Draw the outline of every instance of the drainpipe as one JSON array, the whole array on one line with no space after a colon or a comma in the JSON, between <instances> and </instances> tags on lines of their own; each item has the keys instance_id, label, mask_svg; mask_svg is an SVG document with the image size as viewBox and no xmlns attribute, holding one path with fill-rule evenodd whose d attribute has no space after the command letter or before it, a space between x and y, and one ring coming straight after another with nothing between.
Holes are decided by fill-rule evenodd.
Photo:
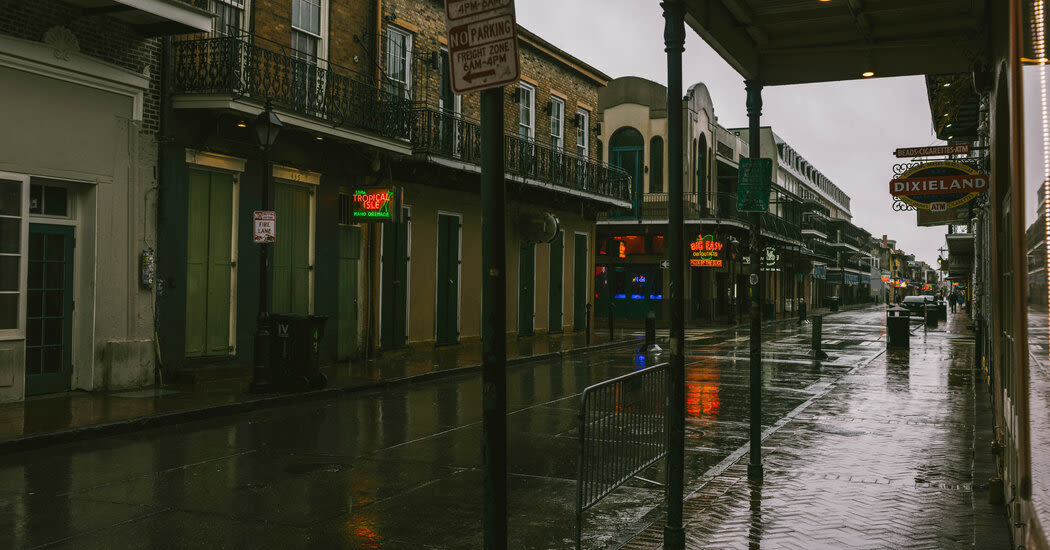
<instances>
[{"instance_id":1,"label":"drainpipe","mask_svg":"<svg viewBox=\"0 0 1050 550\"><path fill-rule=\"evenodd\" d=\"M381 62L380 58L381 52L382 30L382 8L383 0L376 0L375 7L376 16L375 19L375 31L374 53L375 57L374 62L375 80L377 87L381 87Z\"/></svg>"},{"instance_id":2,"label":"drainpipe","mask_svg":"<svg viewBox=\"0 0 1050 550\"><path fill-rule=\"evenodd\" d=\"M162 38L160 77L160 105L158 135L158 165L156 217L157 231L156 241L157 251L156 259L157 267L156 287L153 298L154 302L154 317L155 383L163 385L163 353L159 335L162 331L158 325L160 319L164 318L161 305L165 305L166 281L169 267L166 256L169 251L161 243L163 231L161 229L167 220L166 207L170 185L175 179L175 165L177 157L172 150L174 146L174 116L172 104L173 66L173 39L169 36Z\"/></svg>"}]
</instances>

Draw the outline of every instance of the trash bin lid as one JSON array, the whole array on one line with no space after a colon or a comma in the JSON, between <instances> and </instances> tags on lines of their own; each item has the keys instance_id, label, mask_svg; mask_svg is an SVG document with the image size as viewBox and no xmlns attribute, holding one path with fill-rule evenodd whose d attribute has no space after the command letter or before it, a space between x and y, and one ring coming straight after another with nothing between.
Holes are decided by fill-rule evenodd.
<instances>
[{"instance_id":1,"label":"trash bin lid","mask_svg":"<svg viewBox=\"0 0 1050 550\"><path fill-rule=\"evenodd\" d=\"M896 306L888 309L887 312L887 316L891 317L910 316L910 311L902 307Z\"/></svg>"}]
</instances>

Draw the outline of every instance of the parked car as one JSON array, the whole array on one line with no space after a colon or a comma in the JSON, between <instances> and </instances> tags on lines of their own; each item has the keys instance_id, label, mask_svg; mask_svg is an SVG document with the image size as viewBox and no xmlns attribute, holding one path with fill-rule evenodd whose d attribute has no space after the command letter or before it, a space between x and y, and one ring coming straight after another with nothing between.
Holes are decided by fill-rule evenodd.
<instances>
[{"instance_id":1,"label":"parked car","mask_svg":"<svg viewBox=\"0 0 1050 550\"><path fill-rule=\"evenodd\" d=\"M900 306L908 309L912 318L922 318L925 313L924 306L927 304L935 305L935 300L933 296L925 295L920 295L916 296L907 296L900 304Z\"/></svg>"}]
</instances>

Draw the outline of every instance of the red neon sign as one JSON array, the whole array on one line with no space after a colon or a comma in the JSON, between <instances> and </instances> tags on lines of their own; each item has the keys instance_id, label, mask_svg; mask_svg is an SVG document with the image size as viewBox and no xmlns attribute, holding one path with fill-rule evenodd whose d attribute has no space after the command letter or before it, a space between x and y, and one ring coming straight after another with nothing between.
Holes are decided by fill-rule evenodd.
<instances>
[{"instance_id":1,"label":"red neon sign","mask_svg":"<svg viewBox=\"0 0 1050 550\"><path fill-rule=\"evenodd\" d=\"M372 222L396 221L396 214L399 210L400 197L398 188L356 189L351 198L351 205L352 217L355 221Z\"/></svg>"}]
</instances>

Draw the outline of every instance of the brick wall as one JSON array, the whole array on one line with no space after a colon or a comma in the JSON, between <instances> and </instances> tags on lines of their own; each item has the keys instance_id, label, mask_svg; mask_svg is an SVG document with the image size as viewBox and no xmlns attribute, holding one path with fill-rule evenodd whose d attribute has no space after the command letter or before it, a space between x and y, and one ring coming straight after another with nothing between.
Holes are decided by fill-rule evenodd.
<instances>
[{"instance_id":1,"label":"brick wall","mask_svg":"<svg viewBox=\"0 0 1050 550\"><path fill-rule=\"evenodd\" d=\"M42 42L46 31L55 26L63 26L71 30L78 40L81 53L141 74L148 68L151 77L149 89L144 98L142 133L147 134L156 134L159 124L160 70L161 41L157 38L146 38L137 34L132 27L104 15L81 16L79 10L55 0L0 0L0 33L27 40Z\"/></svg>"},{"instance_id":2,"label":"brick wall","mask_svg":"<svg viewBox=\"0 0 1050 550\"><path fill-rule=\"evenodd\" d=\"M535 137L539 143L550 143L550 117L546 110L554 90L565 96L564 146L567 151L575 151L576 131L574 120L578 104L583 103L591 108L589 127L589 157L597 159L596 112L599 86L593 81L551 56L518 40L523 80L536 83ZM432 107L437 107L440 87L440 72L430 62L431 56L441 48L446 37L443 2L436 0L383 0L384 20L393 20L392 25L402 21L408 30L414 32L414 54L417 60L413 67L414 98ZM519 124L519 105L516 101L517 85L507 86L505 93L505 129L516 134ZM480 93L472 93L462 97L462 112L467 118L478 119L480 112Z\"/></svg>"},{"instance_id":3,"label":"brick wall","mask_svg":"<svg viewBox=\"0 0 1050 550\"><path fill-rule=\"evenodd\" d=\"M374 75L370 52L373 48L374 0L329 0L326 4L328 21L327 51L318 52L319 57L341 67L367 76ZM257 0L253 2L254 18L254 34L265 40L258 45L270 49L283 48L286 52L290 49L292 33L292 9L290 0Z\"/></svg>"}]
</instances>

